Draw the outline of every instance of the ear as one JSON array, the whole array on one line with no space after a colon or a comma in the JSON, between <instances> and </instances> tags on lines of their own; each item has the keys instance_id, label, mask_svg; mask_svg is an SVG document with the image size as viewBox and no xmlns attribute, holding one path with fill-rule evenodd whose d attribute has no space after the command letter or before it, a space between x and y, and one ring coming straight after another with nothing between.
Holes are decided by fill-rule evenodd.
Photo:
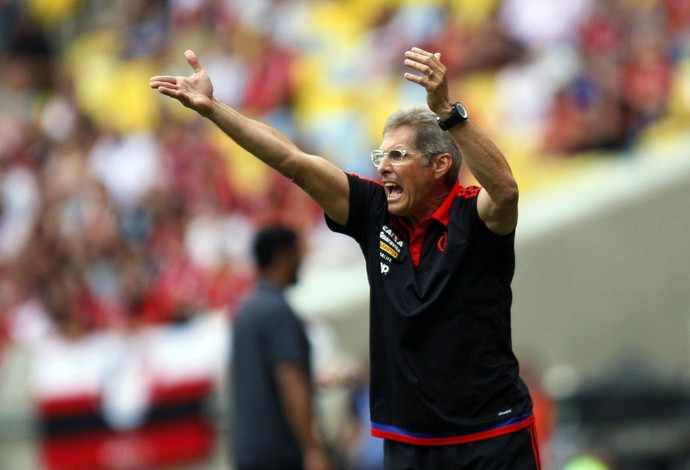
<instances>
[{"instance_id":1,"label":"ear","mask_svg":"<svg viewBox=\"0 0 690 470\"><path fill-rule=\"evenodd\" d=\"M452 157L450 153L444 153L439 155L434 159L433 166L434 178L437 179L444 178L447 172L450 171L453 162Z\"/></svg>"}]
</instances>

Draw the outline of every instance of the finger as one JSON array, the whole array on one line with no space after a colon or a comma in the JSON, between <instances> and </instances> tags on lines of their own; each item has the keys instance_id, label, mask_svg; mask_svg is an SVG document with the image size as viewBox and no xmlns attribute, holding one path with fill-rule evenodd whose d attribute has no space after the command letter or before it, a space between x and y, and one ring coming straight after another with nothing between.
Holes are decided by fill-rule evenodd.
<instances>
[{"instance_id":1,"label":"finger","mask_svg":"<svg viewBox=\"0 0 690 470\"><path fill-rule=\"evenodd\" d=\"M434 73L433 68L428 65L410 59L406 59L404 62L405 65L423 74L428 78L432 77Z\"/></svg>"},{"instance_id":2,"label":"finger","mask_svg":"<svg viewBox=\"0 0 690 470\"><path fill-rule=\"evenodd\" d=\"M404 78L409 81L424 86L424 81L428 78L424 76L420 76L409 72L404 74Z\"/></svg>"},{"instance_id":3,"label":"finger","mask_svg":"<svg viewBox=\"0 0 690 470\"><path fill-rule=\"evenodd\" d=\"M153 88L154 85L159 86L167 84L173 84L173 85L177 84L177 80L176 77L170 76L155 76L150 78L150 84Z\"/></svg>"},{"instance_id":4,"label":"finger","mask_svg":"<svg viewBox=\"0 0 690 470\"><path fill-rule=\"evenodd\" d=\"M164 86L165 85L161 85L157 87L155 87L160 94L168 96L172 96L174 92L175 91L171 89Z\"/></svg>"},{"instance_id":5,"label":"finger","mask_svg":"<svg viewBox=\"0 0 690 470\"><path fill-rule=\"evenodd\" d=\"M411 52L419 54L425 56L429 57L434 55L432 53L417 47L413 47L411 50Z\"/></svg>"},{"instance_id":6,"label":"finger","mask_svg":"<svg viewBox=\"0 0 690 470\"><path fill-rule=\"evenodd\" d=\"M186 95L183 91L162 86L158 88L158 92L161 94L178 100L184 102Z\"/></svg>"},{"instance_id":7,"label":"finger","mask_svg":"<svg viewBox=\"0 0 690 470\"><path fill-rule=\"evenodd\" d=\"M431 53L418 48L413 48L405 53L406 60L413 61L418 63L423 64L430 68L433 65L440 64L440 53ZM419 70L421 71L428 74L428 70Z\"/></svg>"},{"instance_id":8,"label":"finger","mask_svg":"<svg viewBox=\"0 0 690 470\"><path fill-rule=\"evenodd\" d=\"M201 70L201 66L199 62L198 58L194 52L190 50L188 50L184 53L187 60L187 61L192 68L195 74Z\"/></svg>"}]
</instances>

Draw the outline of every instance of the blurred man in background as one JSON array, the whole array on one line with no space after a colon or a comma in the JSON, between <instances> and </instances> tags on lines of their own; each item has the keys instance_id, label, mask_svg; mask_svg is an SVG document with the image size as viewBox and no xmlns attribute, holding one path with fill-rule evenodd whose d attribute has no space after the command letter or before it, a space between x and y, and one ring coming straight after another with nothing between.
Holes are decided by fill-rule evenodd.
<instances>
[{"instance_id":1,"label":"blurred man in background","mask_svg":"<svg viewBox=\"0 0 690 470\"><path fill-rule=\"evenodd\" d=\"M254 293L242 304L234 325L231 378L232 405L231 410L232 456L238 470L266 470L281 469L328 470L330 466L324 447L314 422L312 376L310 357L310 346L303 324L285 300L282 290L296 283L303 255L300 240L296 232L290 229L275 226L259 229L253 247L260 278Z\"/></svg>"}]
</instances>

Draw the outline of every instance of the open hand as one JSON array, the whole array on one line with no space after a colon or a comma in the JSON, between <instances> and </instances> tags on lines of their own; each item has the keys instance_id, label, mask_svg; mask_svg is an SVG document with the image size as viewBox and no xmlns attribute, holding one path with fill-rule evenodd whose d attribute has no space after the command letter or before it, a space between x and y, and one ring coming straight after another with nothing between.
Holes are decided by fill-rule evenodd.
<instances>
[{"instance_id":1,"label":"open hand","mask_svg":"<svg viewBox=\"0 0 690 470\"><path fill-rule=\"evenodd\" d=\"M150 84L151 88L156 89L162 94L177 99L185 106L196 111L202 115L207 116L211 111L213 107L213 86L210 78L205 69L201 66L195 53L188 49L185 53L187 61L192 68L193 72L189 77L175 76L155 76L150 79Z\"/></svg>"},{"instance_id":2,"label":"open hand","mask_svg":"<svg viewBox=\"0 0 690 470\"><path fill-rule=\"evenodd\" d=\"M405 79L422 86L426 89L427 95L427 105L431 110L444 119L450 116L451 104L448 96L447 69L444 64L440 61L441 56L440 53L432 53L416 47L414 47L405 53L405 65L422 75L408 72L404 74Z\"/></svg>"}]
</instances>

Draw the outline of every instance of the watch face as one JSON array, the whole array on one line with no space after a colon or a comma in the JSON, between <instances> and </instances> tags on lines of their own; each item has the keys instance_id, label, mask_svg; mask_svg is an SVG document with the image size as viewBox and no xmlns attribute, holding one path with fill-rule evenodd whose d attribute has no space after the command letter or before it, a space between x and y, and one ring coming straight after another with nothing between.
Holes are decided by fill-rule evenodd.
<instances>
[{"instance_id":1,"label":"watch face","mask_svg":"<svg viewBox=\"0 0 690 470\"><path fill-rule=\"evenodd\" d=\"M468 117L468 113L465 107L460 103L455 103L455 108L460 116L463 118L461 119L467 119Z\"/></svg>"},{"instance_id":2,"label":"watch face","mask_svg":"<svg viewBox=\"0 0 690 470\"><path fill-rule=\"evenodd\" d=\"M461 103L457 102L453 104L453 110L451 116L445 121L438 118L437 121L442 130L446 131L450 129L456 125L462 123L468 119L468 113L465 107Z\"/></svg>"}]
</instances>

